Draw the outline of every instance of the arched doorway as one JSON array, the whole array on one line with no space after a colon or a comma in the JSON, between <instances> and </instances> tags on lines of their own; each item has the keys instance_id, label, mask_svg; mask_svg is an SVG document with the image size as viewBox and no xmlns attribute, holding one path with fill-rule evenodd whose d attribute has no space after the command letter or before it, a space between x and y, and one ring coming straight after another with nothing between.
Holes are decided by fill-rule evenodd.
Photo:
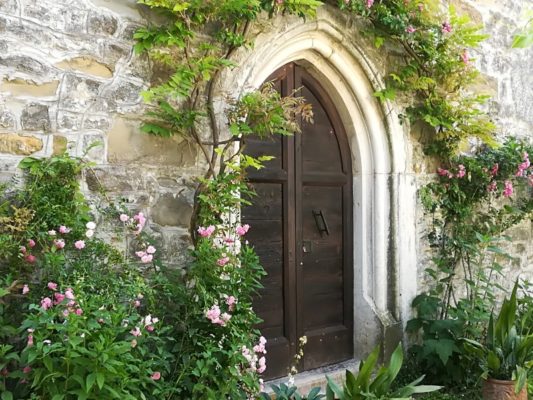
<instances>
[{"instance_id":1,"label":"arched doorway","mask_svg":"<svg viewBox=\"0 0 533 400\"><path fill-rule=\"evenodd\" d=\"M257 193L254 204L243 208L242 220L252 226L248 238L254 246L268 275L263 281L264 287L253 306L263 322L259 327L267 339L267 379L285 376L298 350L299 337L307 336L304 355L298 367L300 372L353 358L353 306L352 171L350 149L344 128L332 101L320 83L300 65L291 62L278 70L267 81L273 80L277 88L285 97L295 89L313 106L314 124L302 123L302 133L291 137L280 137L267 141L250 138L245 141L245 152L254 155L272 155L276 157L261 171L250 171L249 178Z\"/></svg>"}]
</instances>

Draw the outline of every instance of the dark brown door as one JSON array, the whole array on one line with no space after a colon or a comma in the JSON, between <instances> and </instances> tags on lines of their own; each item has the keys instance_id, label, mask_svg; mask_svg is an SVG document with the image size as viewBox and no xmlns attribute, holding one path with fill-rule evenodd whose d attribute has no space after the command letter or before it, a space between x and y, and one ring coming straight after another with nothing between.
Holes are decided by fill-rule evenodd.
<instances>
[{"instance_id":1,"label":"dark brown door","mask_svg":"<svg viewBox=\"0 0 533 400\"><path fill-rule=\"evenodd\" d=\"M277 137L270 140L246 139L245 152L252 155L272 155L276 157L261 171L250 171L250 181L257 193L252 205L242 209L242 220L252 226L248 240L253 244L268 275L263 281L264 288L260 292L254 304L255 310L263 321L259 328L267 339L267 370L265 377L270 379L286 375L297 351L299 338L305 336L307 340L302 361L297 367L300 372L349 359L353 353L352 199L352 182L350 152L345 132L332 102L318 82L301 67L295 64L288 64L270 76L283 96L289 95L296 87L313 107L314 124L302 122L302 133L291 137Z\"/></svg>"}]
</instances>

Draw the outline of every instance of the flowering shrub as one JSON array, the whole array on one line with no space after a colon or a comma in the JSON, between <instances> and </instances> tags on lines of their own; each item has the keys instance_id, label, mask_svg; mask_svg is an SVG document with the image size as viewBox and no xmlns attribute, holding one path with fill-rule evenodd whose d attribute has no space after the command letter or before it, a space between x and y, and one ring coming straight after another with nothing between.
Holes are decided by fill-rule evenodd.
<instances>
[{"instance_id":1,"label":"flowering shrub","mask_svg":"<svg viewBox=\"0 0 533 400\"><path fill-rule=\"evenodd\" d=\"M421 335L422 343L413 347L419 366L440 382L459 381L464 383L465 377L472 376L467 370L477 369L477 365L463 350L462 338L479 340L485 330L492 310L503 288L495 281L499 274L503 279L503 262L513 259L500 245L510 238L503 235L507 229L532 216L533 208L533 169L528 156L533 153L533 146L511 139L496 149L484 148L473 155L458 157L447 166L437 169L438 181L428 185L421 190L421 200L433 219L433 227L428 236L431 245L435 250L434 263L425 270L433 283L430 291L416 297L413 303L418 317L408 322L407 331Z\"/></svg>"}]
</instances>

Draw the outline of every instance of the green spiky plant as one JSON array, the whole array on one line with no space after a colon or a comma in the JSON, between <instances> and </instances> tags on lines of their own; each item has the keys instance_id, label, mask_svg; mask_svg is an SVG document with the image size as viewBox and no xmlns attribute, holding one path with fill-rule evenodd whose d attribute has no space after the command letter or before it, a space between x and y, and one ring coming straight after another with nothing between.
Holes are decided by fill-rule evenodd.
<instances>
[{"instance_id":1,"label":"green spiky plant","mask_svg":"<svg viewBox=\"0 0 533 400\"><path fill-rule=\"evenodd\" d=\"M503 302L499 313L495 320L493 315L490 318L485 341L481 343L467 338L465 345L468 351L479 359L482 370L482 378L486 379L491 378L502 380L511 380L516 381L515 392L519 393L526 384L528 371L533 365L533 334L519 328L522 322L517 318L518 301L517 299L518 281L514 287L510 298L505 298Z\"/></svg>"},{"instance_id":2,"label":"green spiky plant","mask_svg":"<svg viewBox=\"0 0 533 400\"><path fill-rule=\"evenodd\" d=\"M424 375L414 381L400 388L393 389L393 384L400 370L403 363L403 350L400 343L393 353L387 366L382 366L374 375L380 352L380 348L378 345L367 358L360 363L359 372L355 375L350 371L346 369L346 379L342 388L327 376L326 400L409 400L413 394L426 393L439 390L441 386L423 385L418 384L424 379Z\"/></svg>"}]
</instances>

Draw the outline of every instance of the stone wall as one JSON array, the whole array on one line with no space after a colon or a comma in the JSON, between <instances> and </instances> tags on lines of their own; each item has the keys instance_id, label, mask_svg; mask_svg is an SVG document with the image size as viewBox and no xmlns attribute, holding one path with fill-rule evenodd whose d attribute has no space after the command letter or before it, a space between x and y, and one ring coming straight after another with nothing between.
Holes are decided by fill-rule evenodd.
<instances>
[{"instance_id":1,"label":"stone wall","mask_svg":"<svg viewBox=\"0 0 533 400\"><path fill-rule=\"evenodd\" d=\"M190 216L194 184L193 178L201 171L202 166L197 163L197 150L179 139L161 139L139 133L140 120L145 108L139 93L150 85L151 69L148 60L132 54L133 32L145 21L135 1L123 0L0 0L0 180L5 181L18 172L15 167L24 156L47 156L68 150L71 155L83 155L95 142L101 144L88 150L87 158L96 163L96 167L85 175L83 187L90 196L103 186L112 198L125 198L132 210L143 210L151 216L151 228L173 263L180 263L188 245L187 230Z\"/></svg>"},{"instance_id":2,"label":"stone wall","mask_svg":"<svg viewBox=\"0 0 533 400\"><path fill-rule=\"evenodd\" d=\"M196 149L178 138L168 139L154 138L140 133L139 128L144 109L140 93L153 79L149 61L132 53L132 33L147 20L142 9L132 0L0 0L0 181L4 181L19 173L15 167L24 156L47 156L67 150L71 154L81 156L94 142L101 142L100 146L91 148L86 156L97 164L84 178L83 187L87 194L94 198L102 185L112 198L125 198L132 210L144 210L149 216L151 229L172 264L182 265L189 242L187 232L194 188L194 177L202 173L204 166ZM501 135L514 134L531 139L533 130L533 49L517 50L510 48L511 37L525 10L533 7L533 1L491 0L452 0L459 11L469 13L474 20L485 23L491 37L474 56L483 74L481 89L494 95L489 107L501 129ZM435 165L424 158L416 135L412 135L408 157L409 167L400 179L408 179L418 189L433 176ZM513 230L513 249L520 258L520 269L533 273L533 228L530 221ZM422 272L428 261L427 244L424 240L425 224L420 221L416 227L416 265ZM373 59L378 71L385 71L384 65L394 60L394 54L387 58L367 44L361 44L368 58ZM290 32L294 24L302 24L296 18L276 22L276 36L282 31ZM269 44L269 23L261 27L261 42ZM422 209L417 207L415 220L424 221ZM251 74L251 68L237 71L243 78Z\"/></svg>"}]
</instances>

